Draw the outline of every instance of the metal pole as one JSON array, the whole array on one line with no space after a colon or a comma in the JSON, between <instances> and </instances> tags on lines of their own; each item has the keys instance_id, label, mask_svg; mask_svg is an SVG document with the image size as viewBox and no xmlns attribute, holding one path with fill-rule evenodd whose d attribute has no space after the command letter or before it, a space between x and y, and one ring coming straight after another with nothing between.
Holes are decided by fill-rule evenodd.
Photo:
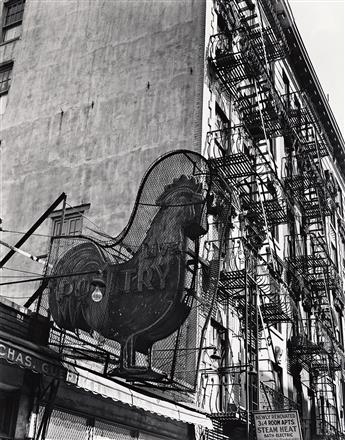
<instances>
[{"instance_id":1,"label":"metal pole","mask_svg":"<svg viewBox=\"0 0 345 440\"><path fill-rule=\"evenodd\" d=\"M31 254L7 243L1 240L0 241L0 245L2 245L10 249L14 252L17 253L34 261L41 264L46 265L46 260L44 259Z\"/></svg>"},{"instance_id":2,"label":"metal pole","mask_svg":"<svg viewBox=\"0 0 345 440\"><path fill-rule=\"evenodd\" d=\"M245 340L244 346L245 352L245 372L246 406L246 440L250 440L250 404L249 400L250 396L250 389L248 369L249 354L249 350L248 335L249 337L248 328L248 307L249 293L247 284L248 282L247 274L248 266L248 257L245 260L245 318L245 330L244 328Z\"/></svg>"},{"instance_id":3,"label":"metal pole","mask_svg":"<svg viewBox=\"0 0 345 440\"><path fill-rule=\"evenodd\" d=\"M66 200L66 194L62 193L56 200L44 213L34 224L24 235L14 246L14 248L20 248L22 244L24 244L32 234L41 224L54 210L61 202L61 201ZM0 268L4 266L16 252L15 250L11 249L4 257L0 262Z\"/></svg>"}]
</instances>

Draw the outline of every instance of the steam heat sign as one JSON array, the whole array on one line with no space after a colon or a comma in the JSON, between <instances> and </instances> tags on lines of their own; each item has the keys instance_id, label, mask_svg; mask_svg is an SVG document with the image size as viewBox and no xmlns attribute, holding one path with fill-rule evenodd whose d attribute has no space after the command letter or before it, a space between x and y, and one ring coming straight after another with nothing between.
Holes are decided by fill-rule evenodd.
<instances>
[{"instance_id":1,"label":"steam heat sign","mask_svg":"<svg viewBox=\"0 0 345 440\"><path fill-rule=\"evenodd\" d=\"M282 412L274 411L266 411L264 412L255 412L254 416L257 440L302 440L301 429L298 412L296 411L286 411Z\"/></svg>"}]
</instances>

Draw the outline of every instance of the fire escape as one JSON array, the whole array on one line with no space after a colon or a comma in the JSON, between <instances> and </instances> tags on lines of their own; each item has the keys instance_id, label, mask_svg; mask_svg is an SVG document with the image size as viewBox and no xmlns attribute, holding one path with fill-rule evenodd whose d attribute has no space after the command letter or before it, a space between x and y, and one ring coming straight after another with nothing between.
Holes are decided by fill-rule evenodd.
<instances>
[{"instance_id":1,"label":"fire escape","mask_svg":"<svg viewBox=\"0 0 345 440\"><path fill-rule=\"evenodd\" d=\"M302 367L310 373L310 393L313 399L313 417L311 432L319 439L340 438L341 428L336 396L335 377L342 370L344 353L336 339L333 306L344 308L343 287L335 262L331 258L327 236L328 227L327 219L335 213L335 187L331 174L323 168L322 158L332 152L328 139L321 132L319 122L302 91L282 95L276 90L270 66L276 61L287 57L287 45L277 19L274 29L263 27L259 11L251 1L230 1L216 0L216 10L227 26L227 31L211 36L209 44L209 69L218 90L233 102L239 117L237 125L207 133L207 145L211 166L218 177L220 191L233 191L234 208L239 212L240 235L233 237L230 233L218 290L218 300L225 307L231 307L237 311L240 323L238 338L243 340L245 359L230 359L216 370L225 391L217 411L212 411L217 432L208 433L208 439L225 439L238 428L241 438L253 438L252 412L259 409L276 410L298 409L303 420L301 395L297 403L288 399L278 387L273 388L260 381L260 350L265 349L277 366L277 356L272 345L270 334L271 327L283 322L291 323L295 333L289 342L290 373L299 376ZM270 150L270 138L284 137L286 156L283 160L281 178ZM289 235L285 238L284 261L279 258L273 234L274 228L282 224L287 224ZM300 220L301 228L296 230L296 219Z\"/></svg>"},{"instance_id":2,"label":"fire escape","mask_svg":"<svg viewBox=\"0 0 345 440\"><path fill-rule=\"evenodd\" d=\"M344 306L343 289L342 281L336 265L331 256L329 239L327 233L329 226L326 226L327 217L331 218L335 210L335 191L330 175L323 170L317 151L306 150L300 154L298 166L291 162L287 168L289 175L285 179L287 188L295 194L295 200L302 217L303 228L300 234L292 234L286 238L285 247L285 256L290 269L300 281L301 298L305 315L305 331L303 336L294 336L290 341L290 362L294 365L309 371L311 393L315 407L315 417L310 431L320 439L337 438L341 435L340 414L337 402L336 375L342 371L344 354L336 336L336 314L334 310L342 310ZM315 150L319 146L315 142Z\"/></svg>"}]
</instances>

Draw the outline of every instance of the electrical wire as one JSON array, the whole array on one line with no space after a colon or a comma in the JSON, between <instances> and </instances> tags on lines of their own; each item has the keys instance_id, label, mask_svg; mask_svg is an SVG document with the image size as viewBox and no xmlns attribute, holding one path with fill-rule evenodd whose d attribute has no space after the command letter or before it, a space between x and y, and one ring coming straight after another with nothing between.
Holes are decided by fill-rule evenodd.
<instances>
[{"instance_id":1,"label":"electrical wire","mask_svg":"<svg viewBox=\"0 0 345 440\"><path fill-rule=\"evenodd\" d=\"M64 274L48 276L41 276L37 278L34 278L16 281L1 283L0 282L0 286L9 285L21 284L31 282L38 281L42 281L48 279L55 279L75 276L93 274L99 274L100 270L92 270L94 271L80 272L72 273L68 274Z\"/></svg>"},{"instance_id":2,"label":"electrical wire","mask_svg":"<svg viewBox=\"0 0 345 440\"><path fill-rule=\"evenodd\" d=\"M22 280L15 281L5 282L0 283L0 286L11 285L22 284L31 282L42 281L46 278L42 276L38 278L33 278Z\"/></svg>"},{"instance_id":3,"label":"electrical wire","mask_svg":"<svg viewBox=\"0 0 345 440\"><path fill-rule=\"evenodd\" d=\"M6 295L2 295L0 292L0 298L17 299L27 299L31 298L32 295L28 296L22 296Z\"/></svg>"},{"instance_id":4,"label":"electrical wire","mask_svg":"<svg viewBox=\"0 0 345 440\"><path fill-rule=\"evenodd\" d=\"M83 211L80 211L71 205L67 202L66 203L66 204L68 207L73 209L85 219L93 225L100 231L102 231L102 229L95 223L86 216Z\"/></svg>"},{"instance_id":5,"label":"electrical wire","mask_svg":"<svg viewBox=\"0 0 345 440\"><path fill-rule=\"evenodd\" d=\"M27 232L25 232L13 230L6 229L0 228L0 232L9 233L11 233L23 235L27 234ZM37 236L41 237L50 238L54 236L46 234L32 233L31 236Z\"/></svg>"},{"instance_id":6,"label":"electrical wire","mask_svg":"<svg viewBox=\"0 0 345 440\"><path fill-rule=\"evenodd\" d=\"M6 269L4 270L14 271L22 273L30 274L33 275L42 276L42 273L35 272L23 270L24 269L10 268L5 266L0 269L2 270Z\"/></svg>"},{"instance_id":7,"label":"electrical wire","mask_svg":"<svg viewBox=\"0 0 345 440\"><path fill-rule=\"evenodd\" d=\"M14 276L8 275L0 275L0 278L12 279L16 278L20 278L24 279L28 278L32 278L32 276L30 275L12 275Z\"/></svg>"}]
</instances>

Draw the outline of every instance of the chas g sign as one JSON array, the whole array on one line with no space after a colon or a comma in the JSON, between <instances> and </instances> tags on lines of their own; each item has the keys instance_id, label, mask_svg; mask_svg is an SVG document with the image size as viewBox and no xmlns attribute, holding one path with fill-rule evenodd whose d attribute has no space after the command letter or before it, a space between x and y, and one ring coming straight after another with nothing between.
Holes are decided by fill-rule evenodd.
<instances>
[{"instance_id":1,"label":"chas g sign","mask_svg":"<svg viewBox=\"0 0 345 440\"><path fill-rule=\"evenodd\" d=\"M260 411L254 413L255 424L257 440L302 440L301 428L299 419L299 415L297 411L270 411L260 412Z\"/></svg>"}]
</instances>

